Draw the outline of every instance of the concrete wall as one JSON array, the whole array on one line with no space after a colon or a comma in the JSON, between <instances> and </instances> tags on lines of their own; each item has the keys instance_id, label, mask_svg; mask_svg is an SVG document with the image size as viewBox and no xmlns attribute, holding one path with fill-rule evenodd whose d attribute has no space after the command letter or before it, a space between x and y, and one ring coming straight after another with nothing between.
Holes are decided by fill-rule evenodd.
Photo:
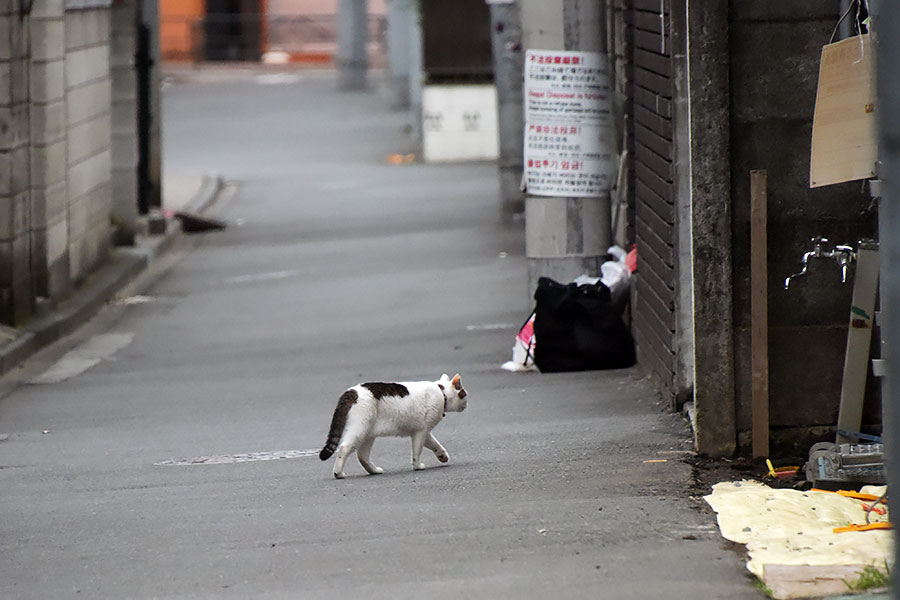
<instances>
[{"instance_id":1,"label":"concrete wall","mask_svg":"<svg viewBox=\"0 0 900 600\"><path fill-rule=\"evenodd\" d=\"M109 9L104 9L66 11L65 19L65 82L67 127L68 215L68 237L70 278L75 281L84 278L93 266L105 257L110 245L111 169L111 98Z\"/></svg>"},{"instance_id":2,"label":"concrete wall","mask_svg":"<svg viewBox=\"0 0 900 600\"><path fill-rule=\"evenodd\" d=\"M30 51L27 38L17 26L18 15L14 14L13 3L3 3L0 7L0 66L0 320L12 324L26 317L32 309L30 254L33 223L30 183L30 146L29 137L30 121L28 109L28 58Z\"/></svg>"},{"instance_id":3,"label":"concrete wall","mask_svg":"<svg viewBox=\"0 0 900 600\"><path fill-rule=\"evenodd\" d=\"M783 290L784 277L799 270L801 256L811 245L808 238L818 234L830 239L829 245L847 243L855 246L859 238L876 237L877 213L860 181L811 190L808 185L810 139L821 48L828 41L838 17L837 2L761 0L752 2L734 0L730 1L731 191L733 214L733 294L736 412L739 445L749 444L751 377L750 371L749 170L768 169L768 214L770 414L774 448L785 448L785 443L797 441L802 451L809 440L797 436L815 426L832 426L836 424L852 286L852 271L847 284L842 286L837 263L823 260L810 265L808 276L793 282L789 291ZM866 420L878 420L878 406L869 406Z\"/></svg>"},{"instance_id":4,"label":"concrete wall","mask_svg":"<svg viewBox=\"0 0 900 600\"><path fill-rule=\"evenodd\" d=\"M0 113L0 323L19 324L32 315L39 302L64 300L73 287L106 259L110 243L111 167L110 31L109 8L66 10L62 0L34 2L30 15L20 15L18 3L0 3Z\"/></svg>"}]
</instances>

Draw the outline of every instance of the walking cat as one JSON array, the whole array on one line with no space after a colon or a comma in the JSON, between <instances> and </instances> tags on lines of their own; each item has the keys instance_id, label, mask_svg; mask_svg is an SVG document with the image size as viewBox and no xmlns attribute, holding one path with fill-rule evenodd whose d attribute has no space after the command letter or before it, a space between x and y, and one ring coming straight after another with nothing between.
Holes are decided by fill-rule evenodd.
<instances>
[{"instance_id":1,"label":"walking cat","mask_svg":"<svg viewBox=\"0 0 900 600\"><path fill-rule=\"evenodd\" d=\"M425 465L419 461L423 446L434 452L440 462L447 463L450 455L430 432L447 412L462 412L467 406L466 393L458 373L452 379L444 373L439 380L395 383L364 383L351 387L341 395L333 414L328 440L318 456L324 461L337 451L333 472L335 478L341 479L345 477L343 469L345 461L355 450L360 463L369 474L380 474L384 470L370 462L370 454L375 438L386 436L410 436L412 443L412 465L414 470L424 469Z\"/></svg>"}]
</instances>

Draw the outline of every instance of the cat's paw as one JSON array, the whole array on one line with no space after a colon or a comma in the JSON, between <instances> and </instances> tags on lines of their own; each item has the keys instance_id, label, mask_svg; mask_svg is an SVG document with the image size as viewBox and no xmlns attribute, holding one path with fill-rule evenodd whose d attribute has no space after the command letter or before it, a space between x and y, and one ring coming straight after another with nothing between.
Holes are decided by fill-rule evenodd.
<instances>
[{"instance_id":1,"label":"cat's paw","mask_svg":"<svg viewBox=\"0 0 900 600\"><path fill-rule=\"evenodd\" d=\"M420 462L416 464L413 464L413 469L416 470L424 470L426 467L427 466L423 463Z\"/></svg>"},{"instance_id":2,"label":"cat's paw","mask_svg":"<svg viewBox=\"0 0 900 600\"><path fill-rule=\"evenodd\" d=\"M372 467L368 472L371 474L382 474L384 473L384 469L380 467Z\"/></svg>"},{"instance_id":3,"label":"cat's paw","mask_svg":"<svg viewBox=\"0 0 900 600\"><path fill-rule=\"evenodd\" d=\"M341 479L345 478L345 474L342 472L337 472L333 473L335 478L337 479Z\"/></svg>"},{"instance_id":4,"label":"cat's paw","mask_svg":"<svg viewBox=\"0 0 900 600\"><path fill-rule=\"evenodd\" d=\"M449 454L445 451L443 452L436 453L436 455L437 459L442 463L447 463L449 460Z\"/></svg>"}]
</instances>

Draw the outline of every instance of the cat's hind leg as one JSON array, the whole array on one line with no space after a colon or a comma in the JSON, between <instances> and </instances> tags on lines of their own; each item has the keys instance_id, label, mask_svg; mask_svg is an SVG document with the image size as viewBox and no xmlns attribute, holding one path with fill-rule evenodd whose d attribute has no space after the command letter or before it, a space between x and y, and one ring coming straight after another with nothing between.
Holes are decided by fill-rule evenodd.
<instances>
[{"instance_id":1,"label":"cat's hind leg","mask_svg":"<svg viewBox=\"0 0 900 600\"><path fill-rule=\"evenodd\" d=\"M383 469L373 464L370 460L370 453L374 442L374 438L368 438L360 445L357 451L357 457L360 463L369 474L379 474L383 473Z\"/></svg>"},{"instance_id":2,"label":"cat's hind leg","mask_svg":"<svg viewBox=\"0 0 900 600\"><path fill-rule=\"evenodd\" d=\"M417 432L411 436L412 446L412 465L414 470L422 470L427 467L420 460L421 452L428 432Z\"/></svg>"},{"instance_id":3,"label":"cat's hind leg","mask_svg":"<svg viewBox=\"0 0 900 600\"><path fill-rule=\"evenodd\" d=\"M441 463L447 463L449 460L449 455L446 450L434 436L429 431L424 441L424 447L432 451Z\"/></svg>"},{"instance_id":4,"label":"cat's hind leg","mask_svg":"<svg viewBox=\"0 0 900 600\"><path fill-rule=\"evenodd\" d=\"M358 436L354 435L347 435L346 432L339 445L336 453L337 455L334 465L333 473L335 478L342 479L346 476L343 471L344 463L349 456L360 447L360 440Z\"/></svg>"}]
</instances>

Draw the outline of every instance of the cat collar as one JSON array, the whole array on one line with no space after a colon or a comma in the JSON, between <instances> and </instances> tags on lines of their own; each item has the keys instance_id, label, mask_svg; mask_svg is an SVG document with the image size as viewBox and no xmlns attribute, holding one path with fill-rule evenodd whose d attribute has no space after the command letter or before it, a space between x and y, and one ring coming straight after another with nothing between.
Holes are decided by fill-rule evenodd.
<instances>
[{"instance_id":1,"label":"cat collar","mask_svg":"<svg viewBox=\"0 0 900 600\"><path fill-rule=\"evenodd\" d=\"M448 397L447 399L446 393L443 386L439 384L438 386L442 393L444 399L444 403L443 416L446 416Z\"/></svg>"}]
</instances>

